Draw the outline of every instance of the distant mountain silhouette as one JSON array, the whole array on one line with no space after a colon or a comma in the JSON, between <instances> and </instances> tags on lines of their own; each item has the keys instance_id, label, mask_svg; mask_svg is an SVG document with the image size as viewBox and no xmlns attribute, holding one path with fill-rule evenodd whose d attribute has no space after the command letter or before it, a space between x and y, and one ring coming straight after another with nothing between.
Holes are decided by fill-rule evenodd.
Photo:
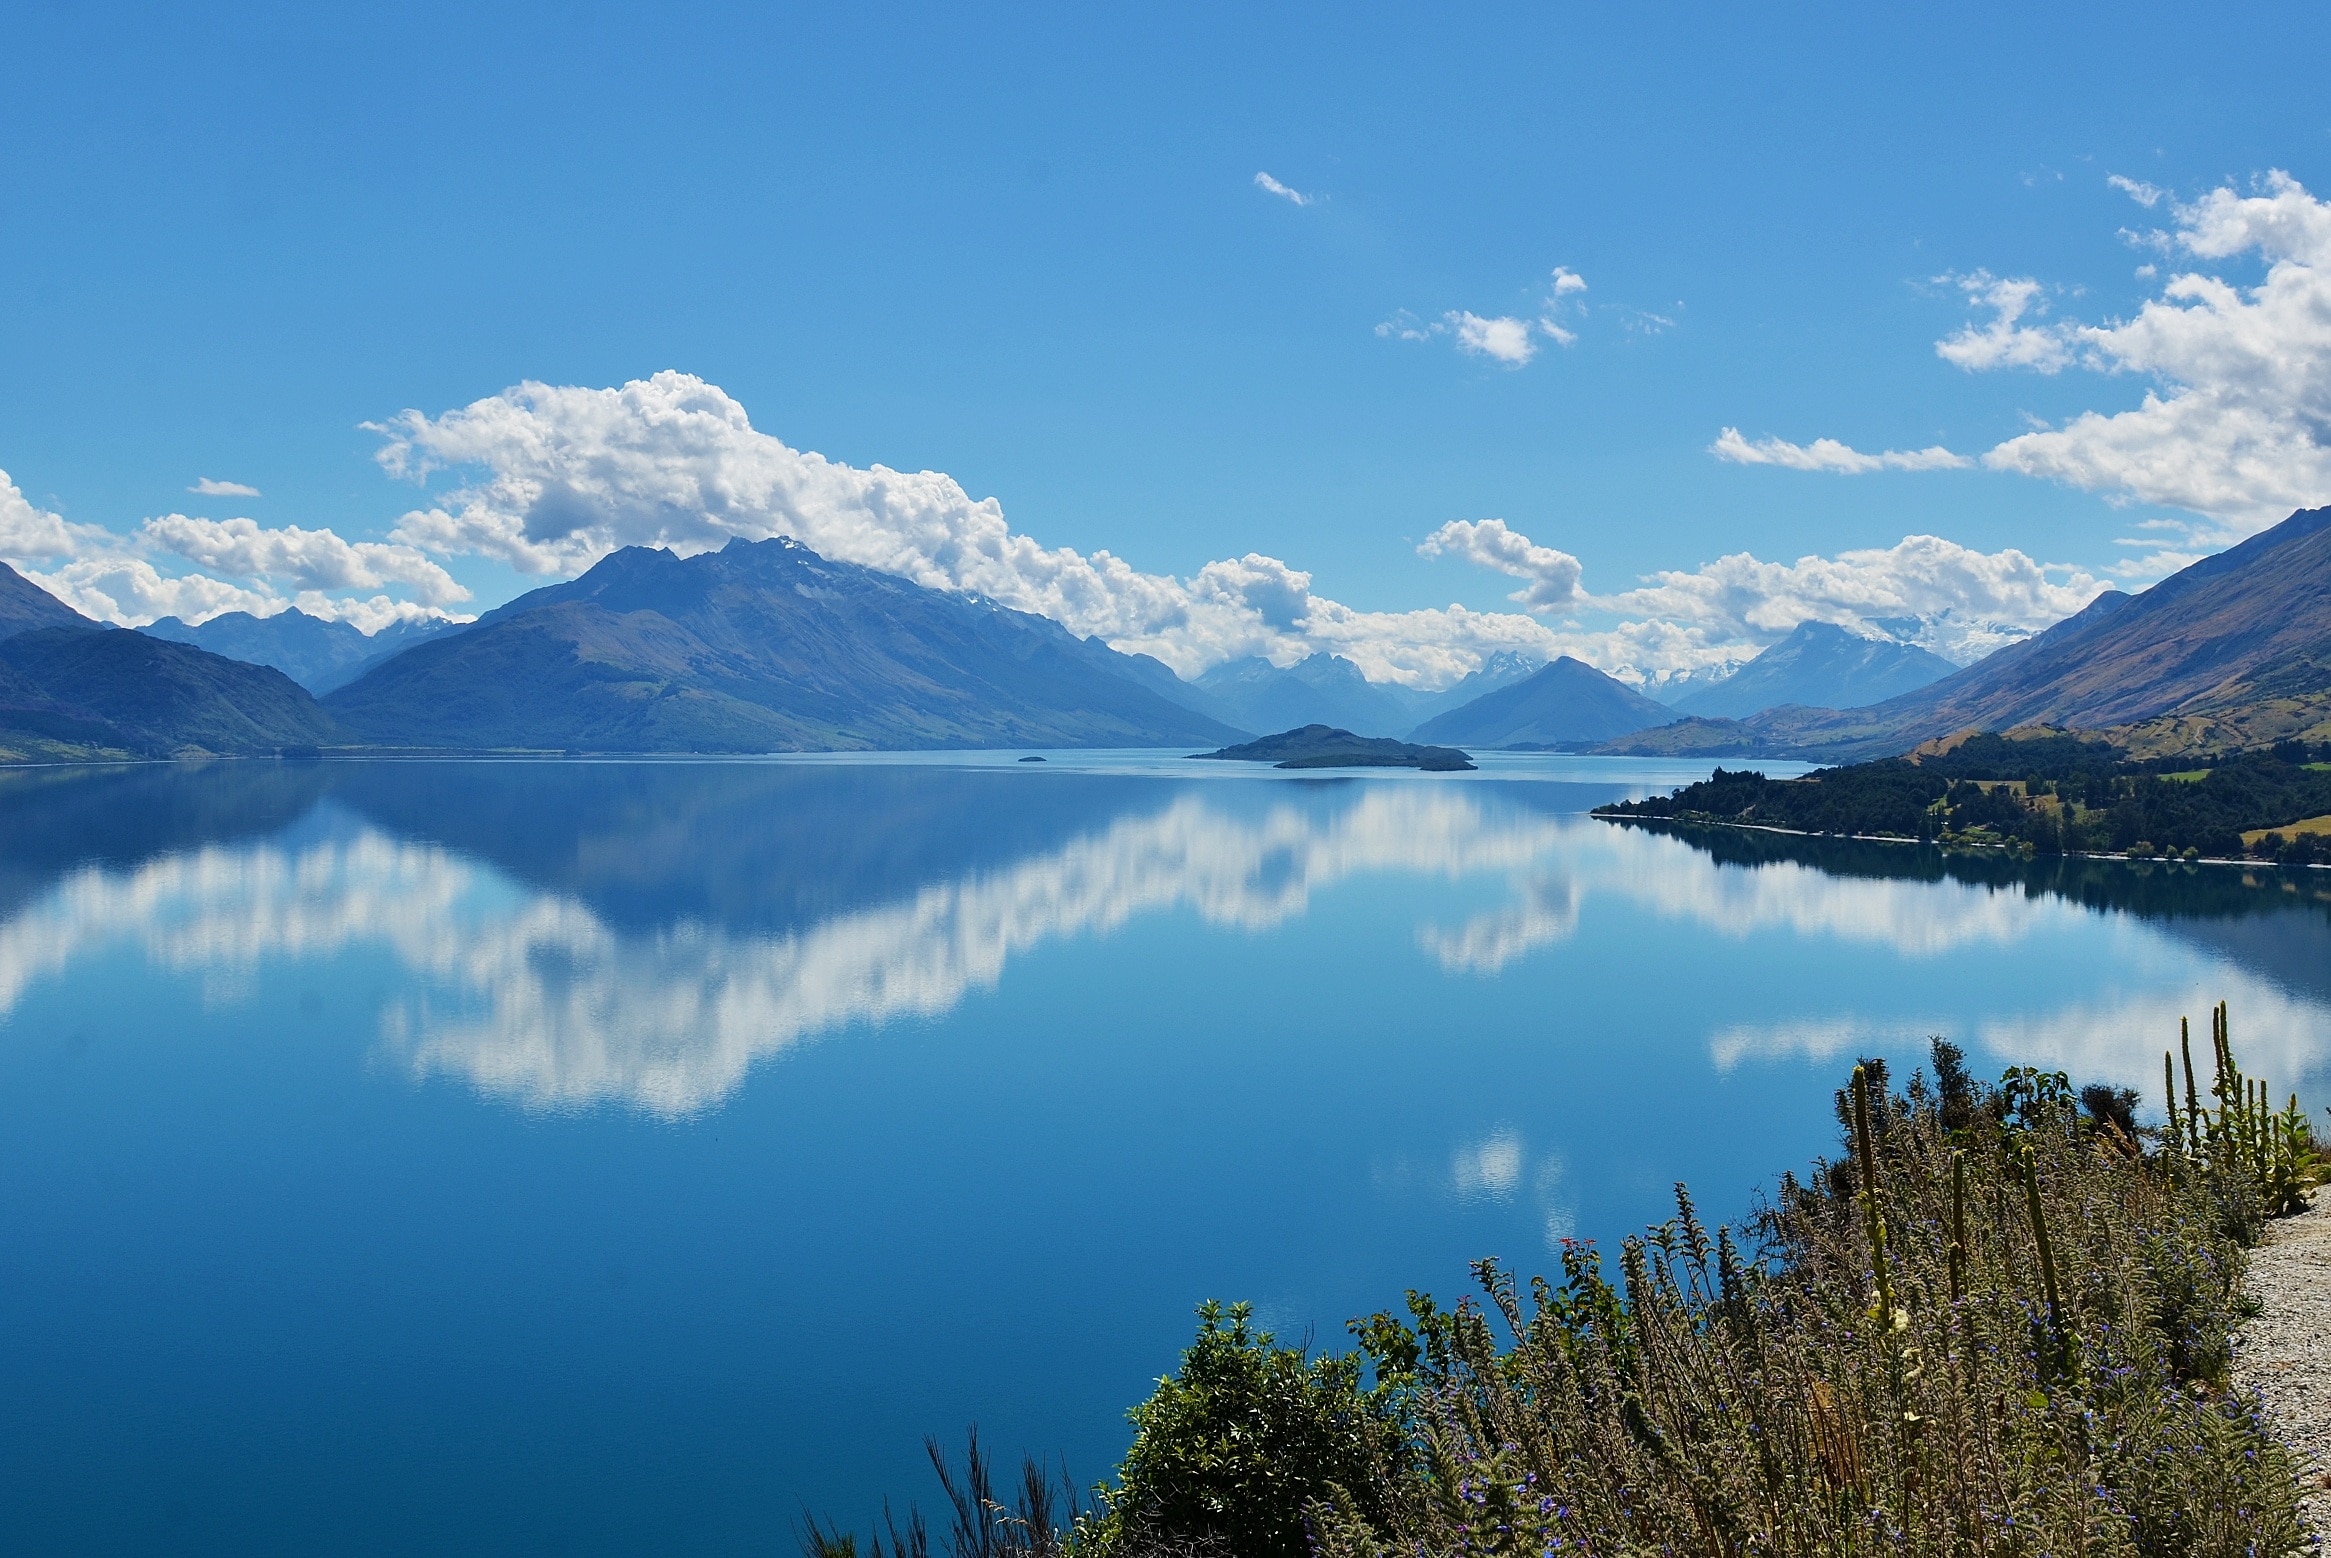
<instances>
[{"instance_id":1,"label":"distant mountain silhouette","mask_svg":"<svg viewBox=\"0 0 2331 1558\"><path fill-rule=\"evenodd\" d=\"M1675 712L1577 659L1565 655L1522 680L1497 689L1423 723L1411 733L1415 740L1473 747L1563 746L1603 741L1674 720Z\"/></svg>"},{"instance_id":2,"label":"distant mountain silhouette","mask_svg":"<svg viewBox=\"0 0 2331 1558\"><path fill-rule=\"evenodd\" d=\"M1252 731L1278 731L1316 723L1369 735L1388 736L1404 732L1417 721L1420 697L1407 689L1369 682L1356 664L1339 656L1318 652L1283 670L1258 656L1227 662L1202 673L1194 684L1239 726Z\"/></svg>"},{"instance_id":3,"label":"distant mountain silhouette","mask_svg":"<svg viewBox=\"0 0 2331 1558\"><path fill-rule=\"evenodd\" d=\"M728 751L1025 746L1180 745L1228 740L1245 732L1186 708L1151 689L1152 669L1044 618L827 558L782 537L682 559L669 552L632 547L611 554L577 580L532 592L484 616L475 627L406 649L329 696L325 706L360 740L383 744L647 751Z\"/></svg>"},{"instance_id":4,"label":"distant mountain silhouette","mask_svg":"<svg viewBox=\"0 0 2331 1558\"><path fill-rule=\"evenodd\" d=\"M1409 694L1416 704L1411 718L1419 724L1471 702L1487 693L1519 682L1538 672L1546 663L1543 659L1510 651L1497 651L1486 657L1483 665L1451 686L1436 693Z\"/></svg>"},{"instance_id":5,"label":"distant mountain silhouette","mask_svg":"<svg viewBox=\"0 0 2331 1558\"><path fill-rule=\"evenodd\" d=\"M2042 723L2088 730L2181 720L2197 735L2214 729L2262 742L2331 720L2331 509L2300 511L2272 529L2189 567L2136 596L2108 592L2065 621L1916 691L1856 710L1774 707L1745 720L1695 720L1614 742L1609 750L1716 755L1753 752L1841 759L1904 751L1924 740L1964 729L2001 730Z\"/></svg>"},{"instance_id":6,"label":"distant mountain silhouette","mask_svg":"<svg viewBox=\"0 0 2331 1558\"><path fill-rule=\"evenodd\" d=\"M166 616L139 629L150 636L193 645L235 660L276 667L318 697L346 684L374 665L412 645L467 625L439 619L396 622L368 636L347 622L317 618L294 607L263 618L241 611L217 615L196 626Z\"/></svg>"},{"instance_id":7,"label":"distant mountain silhouette","mask_svg":"<svg viewBox=\"0 0 2331 1558\"><path fill-rule=\"evenodd\" d=\"M1726 678L1676 699L1670 706L1681 716L1744 718L1784 703L1850 710L1913 691L1953 674L1960 668L1928 650L1882 638L1866 638L1834 624L1807 620Z\"/></svg>"}]
</instances>

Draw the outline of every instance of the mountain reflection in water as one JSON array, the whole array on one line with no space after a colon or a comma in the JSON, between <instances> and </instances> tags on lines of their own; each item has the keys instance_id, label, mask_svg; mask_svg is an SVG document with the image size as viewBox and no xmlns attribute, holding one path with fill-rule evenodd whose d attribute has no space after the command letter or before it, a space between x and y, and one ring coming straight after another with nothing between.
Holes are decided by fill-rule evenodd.
<instances>
[{"instance_id":1,"label":"mountain reflection in water","mask_svg":"<svg viewBox=\"0 0 2331 1558\"><path fill-rule=\"evenodd\" d=\"M1906 1073L1947 1032L1987 1071L2029 1062L2155 1091L2177 1016L2227 998L2247 1065L2319 1106L2331 1036L2331 923L2315 877L1976 857L1735 833L1687 836L1593 821L1592 804L1679 779L1674 764L1490 755L1477 775L1310 777L1145 756L1057 754L1044 766L966 757L733 762L256 763L0 773L0 1310L0 1524L27 1552L716 1554L783 1547L804 1507L850 1522L932 1489L917 1447L976 1419L986 1442L1101 1475L1126 1449L1125 1410L1185 1345L1197 1301L1253 1299L1263 1325L1335 1347L1342 1323L1422 1287L1452 1299L1481 1255L1544 1272L1564 1237L1615 1238L1671 1215L1677 1179L1728 1222L1778 1173L1836 1148L1830 1094L1855 1056L1882 1053Z\"/></svg>"},{"instance_id":2,"label":"mountain reflection in water","mask_svg":"<svg viewBox=\"0 0 2331 1558\"><path fill-rule=\"evenodd\" d=\"M98 949L134 944L153 965L228 989L264 964L380 948L405 975L378 1015L384 1051L419 1076L448 1075L534 1110L614 1104L679 1118L718 1106L762 1059L841 1028L944 1014L1045 944L1110 935L1138 917L1184 914L1227 932L1262 932L1303 916L1319 893L1364 878L1427 877L1488 883L1503 902L1451 921L1421 906L1412 925L1418 969L1487 979L1571 936L1599 902L1736 940L1773 932L1918 960L2004 948L2103 914L2222 963L2213 990L2233 1003L2249 1066L2290 1082L2317 1071L2331 1045L2331 942L2323 886L2308 877L2109 862L2021 862L1713 830L1681 836L1584 817L1601 794L1573 784L1191 783L1160 777L838 765L405 763L219 766L12 777L0 840L0 1011ZM1986 1016L1973 1038L1997 1057L2145 1086L2157 1080L2159 1047L2194 1001L2185 989L2098 989L2074 1004ZM1910 1046L1947 1024L1924 1013L1841 1011L1815 988L1782 1020L1713 1023L1707 1041L1712 1067Z\"/></svg>"}]
</instances>

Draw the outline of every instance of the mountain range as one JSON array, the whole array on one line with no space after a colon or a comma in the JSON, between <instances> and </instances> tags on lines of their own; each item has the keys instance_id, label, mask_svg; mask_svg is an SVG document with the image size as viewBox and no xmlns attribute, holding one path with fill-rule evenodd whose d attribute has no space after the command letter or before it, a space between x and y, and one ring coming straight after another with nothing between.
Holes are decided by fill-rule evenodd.
<instances>
[{"instance_id":1,"label":"mountain range","mask_svg":"<svg viewBox=\"0 0 2331 1558\"><path fill-rule=\"evenodd\" d=\"M1764 754L1842 760L1907 750L1922 741L1966 729L2003 730L2038 724L2122 732L2130 743L2174 751L2220 744L2259 745L2296 735L2320 740L2331 734L2331 508L2301 511L2257 536L2190 566L2137 595L2107 592L2068 619L1914 691L1858 709L1770 708L1746 720L1694 719L1620 739L1607 750L1701 755Z\"/></svg>"},{"instance_id":2,"label":"mountain range","mask_svg":"<svg viewBox=\"0 0 2331 1558\"><path fill-rule=\"evenodd\" d=\"M520 596L468 628L411 647L329 695L323 704L356 742L450 747L729 752L831 749L1219 744L1246 733L1153 691L1154 673L1096 640L1081 640L1052 620L824 557L780 537L685 558L636 546L612 553L577 579Z\"/></svg>"},{"instance_id":3,"label":"mountain range","mask_svg":"<svg viewBox=\"0 0 2331 1558\"><path fill-rule=\"evenodd\" d=\"M1668 704L1679 715L1741 719L1774 707L1791 704L1842 709L1868 705L1915 690L1953 674L1959 667L1930 651L1883 637L1867 637L1831 623L1807 620L1723 680L1693 690Z\"/></svg>"},{"instance_id":4,"label":"mountain range","mask_svg":"<svg viewBox=\"0 0 2331 1558\"><path fill-rule=\"evenodd\" d=\"M297 612L135 632L99 626L0 565L0 759L258 753L322 746L733 752L918 747L1225 746L1257 731L1313 724L1473 748L1557 747L1700 756L1775 755L1841 760L1899 751L1953 731L2046 725L2105 730L2126 748L2161 752L2331 738L2331 509L2306 511L2135 596L2109 591L2073 617L1970 666L1849 709L1787 701L1740 718L1670 709L1568 656L1540 668L1507 656L1439 695L1370 683L1350 661L1322 654L1285 668L1235 661L1190 684L1160 662L1075 636L1051 620L822 557L791 541L741 542L694 558L635 548L613 553L579 578L522 596L469 625L414 631L388 646ZM1686 696L1688 708L1744 707L1774 698L1858 697L1937 672L1924 652L1808 623L1725 681ZM328 690L321 703L279 665Z\"/></svg>"},{"instance_id":5,"label":"mountain range","mask_svg":"<svg viewBox=\"0 0 2331 1558\"><path fill-rule=\"evenodd\" d=\"M138 629L149 636L190 644L231 659L274 667L318 697L354 680L366 670L414 644L467 625L440 618L397 621L368 636L349 623L315 617L294 607L263 618L241 611L223 613L194 626L168 616Z\"/></svg>"},{"instance_id":6,"label":"mountain range","mask_svg":"<svg viewBox=\"0 0 2331 1558\"><path fill-rule=\"evenodd\" d=\"M1319 652L1283 669L1258 656L1222 663L1184 685L1195 693L1180 701L1218 718L1254 731L1281 731L1316 724L1377 736L1404 735L1421 722L1530 675L1542 663L1507 650L1488 655L1481 667L1445 690L1425 692L1390 683L1370 682L1352 660Z\"/></svg>"}]
</instances>

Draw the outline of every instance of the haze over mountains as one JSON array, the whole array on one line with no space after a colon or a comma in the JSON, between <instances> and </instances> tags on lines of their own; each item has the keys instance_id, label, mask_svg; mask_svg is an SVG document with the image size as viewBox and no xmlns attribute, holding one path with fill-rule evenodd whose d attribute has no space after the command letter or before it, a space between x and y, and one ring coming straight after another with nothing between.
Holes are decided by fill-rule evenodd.
<instances>
[{"instance_id":1,"label":"haze over mountains","mask_svg":"<svg viewBox=\"0 0 2331 1558\"><path fill-rule=\"evenodd\" d=\"M1864 637L1832 623L1806 620L1724 680L1691 691L1668 705L1679 714L1706 717L1746 718L1771 708L1791 704L1840 709L1859 707L1904 694L1953 674L1959 667L1928 650L1886 638Z\"/></svg>"},{"instance_id":2,"label":"haze over mountains","mask_svg":"<svg viewBox=\"0 0 2331 1558\"><path fill-rule=\"evenodd\" d=\"M368 636L346 621L318 618L294 607L264 618L239 611L223 613L191 627L176 617L164 617L137 630L150 636L189 644L235 660L275 667L317 697L340 687L406 647L467 625L439 617L397 621Z\"/></svg>"},{"instance_id":3,"label":"haze over mountains","mask_svg":"<svg viewBox=\"0 0 2331 1558\"><path fill-rule=\"evenodd\" d=\"M1318 653L1283 669L1258 656L1230 661L1201 674L1192 685L1204 698L1191 706L1252 731L1284 731L1315 723L1374 736L1404 735L1421 722L1534 673L1540 663L1505 650L1490 656L1481 667L1442 692L1423 692L1395 684L1369 682L1356 664L1342 657Z\"/></svg>"},{"instance_id":4,"label":"haze over mountains","mask_svg":"<svg viewBox=\"0 0 2331 1558\"><path fill-rule=\"evenodd\" d=\"M1418 742L1506 748L1569 746L1602 741L1673 721L1673 711L1574 657L1563 656L1527 677L1497 689L1421 724L1412 734Z\"/></svg>"},{"instance_id":5,"label":"haze over mountains","mask_svg":"<svg viewBox=\"0 0 2331 1558\"><path fill-rule=\"evenodd\" d=\"M381 642L297 613L133 632L92 624L12 571L0 567L0 753L15 759L267 752L309 747L741 752L915 747L1224 746L1250 735L1311 725L1474 748L1587 747L1614 752L1850 758L1904 750L1938 734L2040 723L2141 732L2131 742L2240 745L2331 733L2331 510L2310 510L2137 596L2106 594L2077 615L1961 671L1907 646L1808 622L1722 683L1694 691L1672 710L1574 658L1538 667L1505 656L1440 695L1369 683L1350 662L1322 654L1283 669L1255 659L1218 667L1193 685L1153 658L1125 655L1041 617L823 557L790 540L743 542L689 558L635 547L611 554L578 579L521 596L469 626L420 626ZM1871 699L1857 708L1816 707L1808 698ZM263 655L328 691L317 699ZM1753 708L1745 719L1689 711Z\"/></svg>"}]
</instances>

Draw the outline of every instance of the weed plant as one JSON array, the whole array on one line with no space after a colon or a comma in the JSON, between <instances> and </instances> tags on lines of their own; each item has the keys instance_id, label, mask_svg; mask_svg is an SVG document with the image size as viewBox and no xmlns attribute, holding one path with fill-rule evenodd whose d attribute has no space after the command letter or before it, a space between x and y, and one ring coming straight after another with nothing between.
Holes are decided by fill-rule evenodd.
<instances>
[{"instance_id":1,"label":"weed plant","mask_svg":"<svg viewBox=\"0 0 2331 1558\"><path fill-rule=\"evenodd\" d=\"M2303 1551L2296 1462L2230 1380L2232 1330L2243 1316L2242 1253L2269 1213L2293 1207L2315 1169L2312 1142L2294 1108L2276 1115L2236 1066L2219 1009L2209 1099L2175 1098L2149 1152L2116 1089L2090 1090L2087 1111L2062 1074L2014 1069L1995 1088L1970 1083L1956 1049L1936 1043L1937 1091L1920 1079L1893 1096L1868 1062L1840 1100L1846 1151L1803 1181L1788 1176L1737 1242L1728 1228L1709 1233L1680 1185L1674 1219L1621 1247L1614 1281L1588 1245L1566 1248L1561 1282L1519 1285L1493 1264L1477 1268L1484 1297L1447 1311L1412 1293L1407 1318L1380 1315L1360 1328L1386 1389L1403 1392L1425 1467L1392 1522L1370 1519L1339 1489L1312 1504L1318 1550L1335 1558L1385 1554L1898 1554L2281 1555Z\"/></svg>"},{"instance_id":2,"label":"weed plant","mask_svg":"<svg viewBox=\"0 0 2331 1558\"><path fill-rule=\"evenodd\" d=\"M1523 1282L1491 1261L1476 1265L1480 1296L1446 1309L1412 1291L1405 1311L1353 1322L1356 1354L1314 1360L1210 1305L1180 1368L1134 1416L1137 1440L1117 1480L1082 1512L1029 1466L1014 1510L996 1500L975 1445L967 1478L931 1449L954 1511L953 1553L1135 1558L1167 1553L1368 1558L1483 1554L1818 1558L2089 1555L2093 1558L2277 1558L2310 1550L2298 1513L2299 1464L2230 1379L2245 1250L2324 1173L2304 1117L2238 1068L2221 1005L2198 1074L2189 1037L2164 1057L2165 1123L2140 1129L2131 1094L2023 1067L1984 1085L1954 1046L1935 1040L1933 1071L1894 1093L1880 1061L1865 1061L1837 1097L1842 1149L1756 1206L1741 1231L1707 1228L1680 1184L1673 1219L1620 1245L1614 1274L1591 1243L1564 1244L1560 1279ZM931 1541L916 1517L872 1544L872 1558L926 1558ZM811 1526L809 1558L855 1558L855 1542Z\"/></svg>"}]
</instances>

